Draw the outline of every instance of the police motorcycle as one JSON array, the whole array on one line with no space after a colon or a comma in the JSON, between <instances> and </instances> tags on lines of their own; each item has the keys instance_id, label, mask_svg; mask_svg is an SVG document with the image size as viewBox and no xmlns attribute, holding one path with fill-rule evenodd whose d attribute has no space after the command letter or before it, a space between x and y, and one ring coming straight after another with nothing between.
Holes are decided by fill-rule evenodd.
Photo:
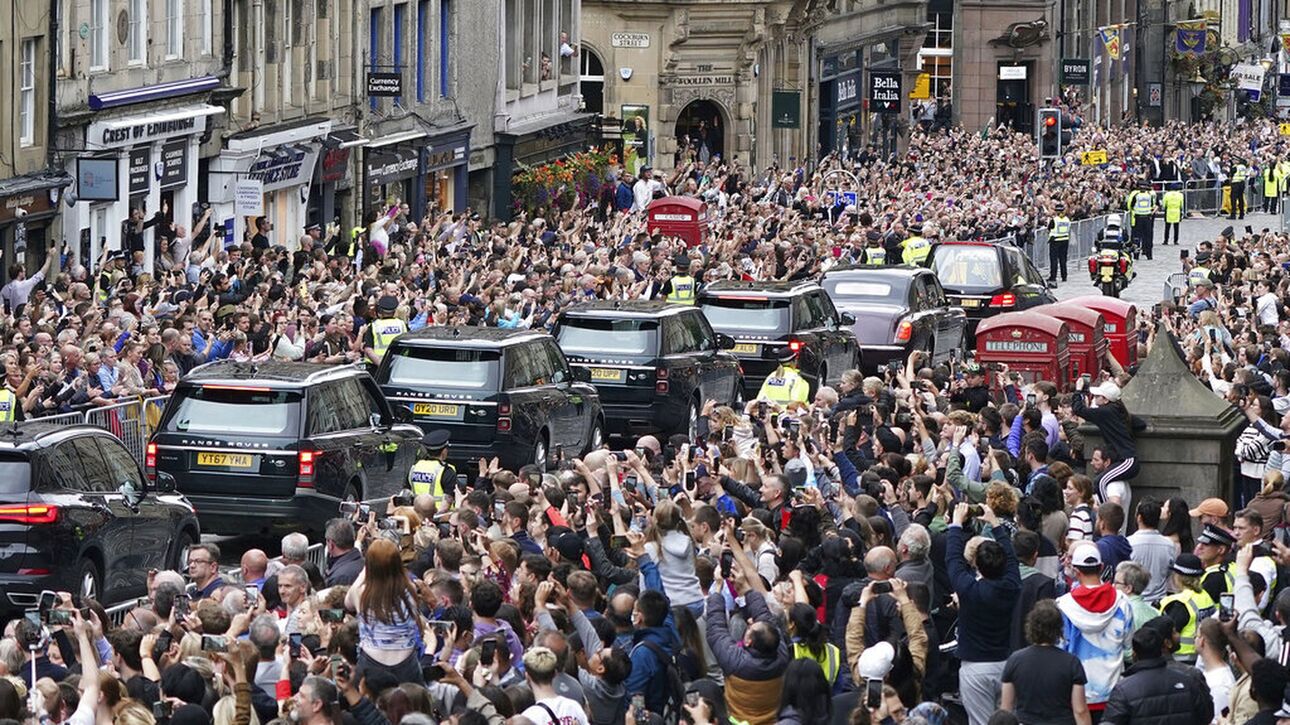
<instances>
[{"instance_id":1,"label":"police motorcycle","mask_svg":"<svg viewBox=\"0 0 1290 725\"><path fill-rule=\"evenodd\" d=\"M1088 268L1091 280L1105 296L1118 297L1136 274L1133 269L1133 244L1128 234L1120 228L1120 215L1112 215L1107 218L1106 226L1098 235L1094 252L1088 259Z\"/></svg>"}]
</instances>

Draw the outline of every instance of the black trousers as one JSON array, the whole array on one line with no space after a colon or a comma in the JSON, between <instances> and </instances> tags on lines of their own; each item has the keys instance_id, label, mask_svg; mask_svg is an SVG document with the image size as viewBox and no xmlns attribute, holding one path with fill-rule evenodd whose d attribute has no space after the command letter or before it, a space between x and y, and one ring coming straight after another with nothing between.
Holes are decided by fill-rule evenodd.
<instances>
[{"instance_id":1,"label":"black trousers","mask_svg":"<svg viewBox=\"0 0 1290 725\"><path fill-rule=\"evenodd\" d=\"M1140 254L1144 255L1150 259L1153 253L1154 221L1154 217L1146 216L1135 220L1132 228L1134 237L1137 241Z\"/></svg>"},{"instance_id":2,"label":"black trousers","mask_svg":"<svg viewBox=\"0 0 1290 725\"><path fill-rule=\"evenodd\" d=\"M1263 195L1263 211L1266 213L1276 213L1278 208L1278 196L1275 195L1271 196Z\"/></svg>"},{"instance_id":3,"label":"black trousers","mask_svg":"<svg viewBox=\"0 0 1290 725\"><path fill-rule=\"evenodd\" d=\"M1049 240L1049 254L1050 262L1048 279L1055 282L1060 268L1060 276L1062 281L1067 281L1067 263L1068 259L1069 240L1055 241Z\"/></svg>"},{"instance_id":4,"label":"black trousers","mask_svg":"<svg viewBox=\"0 0 1290 725\"><path fill-rule=\"evenodd\" d=\"M1246 184L1243 180L1242 182L1232 182L1230 186L1229 210L1230 209L1229 219L1244 218L1247 210L1245 197L1246 191Z\"/></svg>"},{"instance_id":5,"label":"black trousers","mask_svg":"<svg viewBox=\"0 0 1290 725\"><path fill-rule=\"evenodd\" d=\"M1180 222L1168 222L1166 221L1164 225L1164 233L1162 245L1169 245L1171 229L1173 233L1173 239L1175 246L1180 243L1179 238Z\"/></svg>"}]
</instances>

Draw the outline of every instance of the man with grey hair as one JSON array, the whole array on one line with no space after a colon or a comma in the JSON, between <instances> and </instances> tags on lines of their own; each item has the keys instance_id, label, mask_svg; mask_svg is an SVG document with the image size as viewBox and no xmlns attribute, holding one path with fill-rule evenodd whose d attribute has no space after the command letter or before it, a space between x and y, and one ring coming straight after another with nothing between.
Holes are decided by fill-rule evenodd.
<instances>
[{"instance_id":1,"label":"man with grey hair","mask_svg":"<svg viewBox=\"0 0 1290 725\"><path fill-rule=\"evenodd\" d=\"M277 649L281 638L277 618L269 613L255 618L251 623L248 635L250 641L256 648L259 658L254 680L254 684L271 697L276 699L276 686L281 674L281 664L277 658Z\"/></svg>"},{"instance_id":2,"label":"man with grey hair","mask_svg":"<svg viewBox=\"0 0 1290 725\"><path fill-rule=\"evenodd\" d=\"M900 562L896 568L894 576L908 583L921 583L927 587L933 610L937 601L934 584L934 569L929 558L931 543L930 533L922 524L910 523L899 538L896 549L897 556Z\"/></svg>"},{"instance_id":3,"label":"man with grey hair","mask_svg":"<svg viewBox=\"0 0 1290 725\"><path fill-rule=\"evenodd\" d=\"M1143 596L1151 581L1151 575L1145 568L1136 562L1129 560L1118 563L1114 571L1113 583L1116 588L1127 596L1133 611L1133 626L1135 631L1152 619L1161 615L1159 611L1146 602Z\"/></svg>"},{"instance_id":4,"label":"man with grey hair","mask_svg":"<svg viewBox=\"0 0 1290 725\"><path fill-rule=\"evenodd\" d=\"M362 553L355 547L356 534L353 524L349 520L338 518L328 523L325 534L328 566L325 579L326 586L352 585L365 566Z\"/></svg>"},{"instance_id":5,"label":"man with grey hair","mask_svg":"<svg viewBox=\"0 0 1290 725\"><path fill-rule=\"evenodd\" d=\"M278 621L282 634L290 634L302 631L302 619L308 609L307 604L310 592L310 586L307 574L303 568L297 565L288 565L278 574L278 587L281 600L281 607L286 610L286 617Z\"/></svg>"},{"instance_id":6,"label":"man with grey hair","mask_svg":"<svg viewBox=\"0 0 1290 725\"><path fill-rule=\"evenodd\" d=\"M311 585L318 589L324 584L321 574L313 563L308 561L310 543L306 535L298 532L293 532L284 536L281 541L281 557L277 560L271 560L266 570L269 575L261 588L268 609L276 609L281 607L281 600L278 590L278 575L285 566L294 565L300 566L305 570Z\"/></svg>"}]
</instances>

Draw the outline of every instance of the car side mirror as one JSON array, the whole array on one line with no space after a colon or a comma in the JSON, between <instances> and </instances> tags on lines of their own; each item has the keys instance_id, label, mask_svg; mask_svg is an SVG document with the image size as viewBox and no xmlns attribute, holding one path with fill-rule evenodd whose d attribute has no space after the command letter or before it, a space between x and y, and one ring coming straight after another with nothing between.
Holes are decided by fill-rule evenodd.
<instances>
[{"instance_id":1,"label":"car side mirror","mask_svg":"<svg viewBox=\"0 0 1290 725\"><path fill-rule=\"evenodd\" d=\"M856 324L856 318L851 312L841 312L839 315L840 324L843 326L852 326Z\"/></svg>"},{"instance_id":2,"label":"car side mirror","mask_svg":"<svg viewBox=\"0 0 1290 725\"><path fill-rule=\"evenodd\" d=\"M175 476L167 472L159 471L155 475L155 491L158 493L174 493L177 487Z\"/></svg>"},{"instance_id":3,"label":"car side mirror","mask_svg":"<svg viewBox=\"0 0 1290 725\"><path fill-rule=\"evenodd\" d=\"M715 333L715 339L718 349L725 350L733 349L736 344L734 338L729 335L722 333Z\"/></svg>"},{"instance_id":4,"label":"car side mirror","mask_svg":"<svg viewBox=\"0 0 1290 725\"><path fill-rule=\"evenodd\" d=\"M1053 281L1046 281L1046 287L1049 289L1057 289L1057 283Z\"/></svg>"},{"instance_id":5,"label":"car side mirror","mask_svg":"<svg viewBox=\"0 0 1290 725\"><path fill-rule=\"evenodd\" d=\"M574 380L578 382L589 383L591 382L591 376L589 368L579 367L574 367L572 370L572 376Z\"/></svg>"},{"instance_id":6,"label":"car side mirror","mask_svg":"<svg viewBox=\"0 0 1290 725\"><path fill-rule=\"evenodd\" d=\"M145 492L142 486L136 485L134 481L126 480L118 487L118 491L124 496L128 505L135 506L142 500Z\"/></svg>"}]
</instances>

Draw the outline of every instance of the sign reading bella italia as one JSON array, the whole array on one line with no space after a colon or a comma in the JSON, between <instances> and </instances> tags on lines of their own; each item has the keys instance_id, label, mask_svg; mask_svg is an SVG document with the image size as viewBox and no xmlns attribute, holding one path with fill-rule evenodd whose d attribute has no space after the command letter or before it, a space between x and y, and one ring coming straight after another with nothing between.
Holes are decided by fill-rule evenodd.
<instances>
[{"instance_id":1,"label":"sign reading bella italia","mask_svg":"<svg viewBox=\"0 0 1290 725\"><path fill-rule=\"evenodd\" d=\"M896 113L900 112L901 94L901 71L870 71L869 78L869 102L871 111L881 113Z\"/></svg>"}]
</instances>

